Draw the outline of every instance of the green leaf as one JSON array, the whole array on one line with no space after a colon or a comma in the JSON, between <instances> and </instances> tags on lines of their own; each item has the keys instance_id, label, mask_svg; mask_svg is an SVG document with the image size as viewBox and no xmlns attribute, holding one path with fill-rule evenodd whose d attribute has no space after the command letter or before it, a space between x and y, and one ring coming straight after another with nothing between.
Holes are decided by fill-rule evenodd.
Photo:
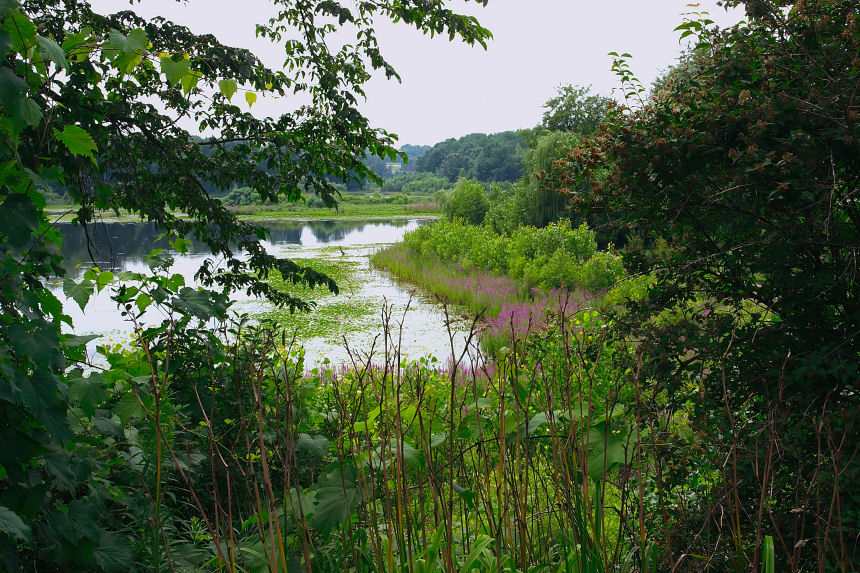
<instances>
[{"instance_id":1,"label":"green leaf","mask_svg":"<svg viewBox=\"0 0 860 573\"><path fill-rule=\"evenodd\" d=\"M63 335L62 338L65 349L65 354L68 360L73 361L84 362L87 358L87 353L86 344L95 339L100 338L100 335L87 335L83 336Z\"/></svg>"},{"instance_id":2,"label":"green leaf","mask_svg":"<svg viewBox=\"0 0 860 573\"><path fill-rule=\"evenodd\" d=\"M43 58L54 62L59 69L64 69L68 66L63 48L53 40L37 34L36 37L39 48L39 51Z\"/></svg>"},{"instance_id":3,"label":"green leaf","mask_svg":"<svg viewBox=\"0 0 860 573\"><path fill-rule=\"evenodd\" d=\"M21 193L11 193L0 206L4 215L0 219L0 238L5 238L11 246L18 248L26 246L32 239L33 233L39 226L39 212L32 200L28 195Z\"/></svg>"},{"instance_id":4,"label":"green leaf","mask_svg":"<svg viewBox=\"0 0 860 573\"><path fill-rule=\"evenodd\" d=\"M198 81L201 76L197 71L189 70L181 79L181 83L183 91L183 94L187 96L197 85Z\"/></svg>"},{"instance_id":5,"label":"green leaf","mask_svg":"<svg viewBox=\"0 0 860 573\"><path fill-rule=\"evenodd\" d=\"M62 303L51 291L45 290L44 291L37 293L37 295L42 311L47 315L58 319L62 317L63 308L62 307Z\"/></svg>"},{"instance_id":6,"label":"green leaf","mask_svg":"<svg viewBox=\"0 0 860 573\"><path fill-rule=\"evenodd\" d=\"M148 294L144 293L140 293L135 300L135 304L141 314L152 304L152 298Z\"/></svg>"},{"instance_id":7,"label":"green leaf","mask_svg":"<svg viewBox=\"0 0 860 573\"><path fill-rule=\"evenodd\" d=\"M528 433L532 434L542 425L547 423L548 421L546 414L542 412L540 412L531 419L528 424Z\"/></svg>"},{"instance_id":8,"label":"green leaf","mask_svg":"<svg viewBox=\"0 0 860 573\"><path fill-rule=\"evenodd\" d=\"M133 393L130 392L123 395L114 409L114 413L118 415L123 425L131 418L145 419L147 414L145 409L138 400L137 396Z\"/></svg>"},{"instance_id":9,"label":"green leaf","mask_svg":"<svg viewBox=\"0 0 860 573\"><path fill-rule=\"evenodd\" d=\"M329 440L323 436L319 435L315 436L311 436L305 433L301 433L296 442L296 452L304 452L313 458L321 458L329 451Z\"/></svg>"},{"instance_id":10,"label":"green leaf","mask_svg":"<svg viewBox=\"0 0 860 573\"><path fill-rule=\"evenodd\" d=\"M100 335L64 335L63 339L67 348L83 347L87 344L93 340L100 338Z\"/></svg>"},{"instance_id":11,"label":"green leaf","mask_svg":"<svg viewBox=\"0 0 860 573\"><path fill-rule=\"evenodd\" d=\"M97 147L92 137L87 131L76 125L67 125L61 132L54 128L54 136L59 141L71 152L73 156L82 156L89 157L95 165L96 162L94 152L97 151Z\"/></svg>"},{"instance_id":12,"label":"green leaf","mask_svg":"<svg viewBox=\"0 0 860 573\"><path fill-rule=\"evenodd\" d=\"M23 120L25 124L31 127L35 127L41 122L43 115L41 109L36 102L29 98L23 98L19 100L14 113Z\"/></svg>"},{"instance_id":13,"label":"green leaf","mask_svg":"<svg viewBox=\"0 0 860 573\"><path fill-rule=\"evenodd\" d=\"M61 46L64 52L70 52L87 41L92 31L88 28L86 28L80 32L67 34Z\"/></svg>"},{"instance_id":14,"label":"green leaf","mask_svg":"<svg viewBox=\"0 0 860 573\"><path fill-rule=\"evenodd\" d=\"M106 387L106 381L102 375L94 372L86 378L80 376L68 379L69 395L77 401L79 405L86 415L92 417L98 405L104 402L108 397L108 393Z\"/></svg>"},{"instance_id":15,"label":"green leaf","mask_svg":"<svg viewBox=\"0 0 860 573\"><path fill-rule=\"evenodd\" d=\"M196 317L202 320L208 320L216 316L221 316L227 307L220 301L211 296L211 292L204 290L198 290L191 287L184 287L180 289L178 296L173 299L172 304L176 309Z\"/></svg>"},{"instance_id":16,"label":"green leaf","mask_svg":"<svg viewBox=\"0 0 860 573\"><path fill-rule=\"evenodd\" d=\"M95 280L96 280L97 291L100 292L108 285L113 281L114 277L113 273L109 271L103 271L98 274Z\"/></svg>"},{"instance_id":17,"label":"green leaf","mask_svg":"<svg viewBox=\"0 0 860 573\"><path fill-rule=\"evenodd\" d=\"M100 414L93 416L92 419L93 428L97 430L104 435L111 436L122 439L125 436L121 425L115 420L104 415L105 410L99 410Z\"/></svg>"},{"instance_id":18,"label":"green leaf","mask_svg":"<svg viewBox=\"0 0 860 573\"><path fill-rule=\"evenodd\" d=\"M25 375L21 375L19 382L24 380L35 385L38 392L47 392L48 402L52 400L50 394L55 390L48 387L57 385L57 380L53 378L53 374L43 369L65 365L60 350L59 336L54 326L46 322L36 323L35 328L33 323L25 324L17 322L9 326L6 335L10 344L21 359L27 358L41 369L36 373L31 372ZM49 379L43 380L39 377L46 377Z\"/></svg>"},{"instance_id":19,"label":"green leaf","mask_svg":"<svg viewBox=\"0 0 860 573\"><path fill-rule=\"evenodd\" d=\"M138 55L145 51L149 43L148 37L145 30L139 28L133 30L126 36L116 29L112 29L109 34L109 38L108 47L119 53L116 55Z\"/></svg>"},{"instance_id":20,"label":"green leaf","mask_svg":"<svg viewBox=\"0 0 860 573\"><path fill-rule=\"evenodd\" d=\"M0 0L0 18L4 18L6 17L20 6L18 0Z\"/></svg>"},{"instance_id":21,"label":"green leaf","mask_svg":"<svg viewBox=\"0 0 860 573\"><path fill-rule=\"evenodd\" d=\"M168 242L173 249L182 254L186 254L187 253L190 242L182 237L176 237Z\"/></svg>"},{"instance_id":22,"label":"green leaf","mask_svg":"<svg viewBox=\"0 0 860 573\"><path fill-rule=\"evenodd\" d=\"M313 526L324 535L347 522L352 511L359 503L361 499L360 493L357 488L354 469L350 467L345 467L343 472L339 466L321 475L317 491L317 508L312 520Z\"/></svg>"},{"instance_id":23,"label":"green leaf","mask_svg":"<svg viewBox=\"0 0 860 573\"><path fill-rule=\"evenodd\" d=\"M768 535L764 538L763 552L762 565L761 569L763 573L774 573L775 569L775 554L774 541L772 536Z\"/></svg>"},{"instance_id":24,"label":"green leaf","mask_svg":"<svg viewBox=\"0 0 860 573\"><path fill-rule=\"evenodd\" d=\"M454 482L453 487L454 491L463 499L469 509L475 510L475 504L474 502L477 497L476 493L465 488L461 486Z\"/></svg>"},{"instance_id":25,"label":"green leaf","mask_svg":"<svg viewBox=\"0 0 860 573\"><path fill-rule=\"evenodd\" d=\"M593 425L589 430L587 472L592 479L598 480L608 471L617 465L622 465L628 462L627 456L632 454L635 441L632 437L632 433L622 431L621 435L611 431L607 431L605 423Z\"/></svg>"},{"instance_id":26,"label":"green leaf","mask_svg":"<svg viewBox=\"0 0 860 573\"><path fill-rule=\"evenodd\" d=\"M181 81L188 74L190 66L190 61L187 55L183 56L182 59L176 60L170 56L162 55L160 58L161 71L166 75L169 85L174 85Z\"/></svg>"},{"instance_id":27,"label":"green leaf","mask_svg":"<svg viewBox=\"0 0 860 573\"><path fill-rule=\"evenodd\" d=\"M0 530L9 535L23 541L30 541L32 534L31 529L16 513L4 506L0 506Z\"/></svg>"},{"instance_id":28,"label":"green leaf","mask_svg":"<svg viewBox=\"0 0 860 573\"><path fill-rule=\"evenodd\" d=\"M424 467L424 458L423 453L418 450L408 442L399 440L392 438L390 446L392 453L396 454L399 446L401 450L403 458L403 462L406 467L415 468Z\"/></svg>"},{"instance_id":29,"label":"green leaf","mask_svg":"<svg viewBox=\"0 0 860 573\"><path fill-rule=\"evenodd\" d=\"M122 33L116 30L111 30L109 35L110 39L108 45L114 52L112 55L111 60L115 67L123 73L130 73L133 69L139 65L142 60L142 55L145 54L149 41L145 31L141 29L134 29L127 36L123 36Z\"/></svg>"},{"instance_id":30,"label":"green leaf","mask_svg":"<svg viewBox=\"0 0 860 573\"><path fill-rule=\"evenodd\" d=\"M94 292L94 282L85 279L78 283L71 279L66 279L63 283L63 291L66 296L77 302L81 309L83 311L90 298Z\"/></svg>"},{"instance_id":31,"label":"green leaf","mask_svg":"<svg viewBox=\"0 0 860 573\"><path fill-rule=\"evenodd\" d=\"M34 40L36 33L36 27L26 15L18 11L9 13L3 23L3 29L7 31L12 42L12 46L14 50L20 53L24 53L34 44Z\"/></svg>"},{"instance_id":32,"label":"green leaf","mask_svg":"<svg viewBox=\"0 0 860 573\"><path fill-rule=\"evenodd\" d=\"M12 186L12 180L20 173L17 168L17 162L15 159L11 159L0 164L0 185L5 184Z\"/></svg>"},{"instance_id":33,"label":"green leaf","mask_svg":"<svg viewBox=\"0 0 860 573\"><path fill-rule=\"evenodd\" d=\"M132 554L131 545L129 541L121 536L102 531L100 536L98 549L93 554L91 558L99 567L103 571L119 571L128 569L128 564L132 562Z\"/></svg>"},{"instance_id":34,"label":"green leaf","mask_svg":"<svg viewBox=\"0 0 860 573\"><path fill-rule=\"evenodd\" d=\"M143 280L143 276L139 273L131 271L122 271L118 273L117 272L116 276L119 280L126 281L139 281Z\"/></svg>"},{"instance_id":35,"label":"green leaf","mask_svg":"<svg viewBox=\"0 0 860 573\"><path fill-rule=\"evenodd\" d=\"M475 569L481 569L480 565L484 552L489 549L492 544L493 539L485 535L481 535L473 545L471 551L466 558L464 563L459 570L460 573L469 573Z\"/></svg>"},{"instance_id":36,"label":"green leaf","mask_svg":"<svg viewBox=\"0 0 860 573\"><path fill-rule=\"evenodd\" d=\"M28 86L25 80L18 76L9 67L3 66L0 69L0 101L6 107L12 108L18 100L24 98L28 90Z\"/></svg>"},{"instance_id":37,"label":"green leaf","mask_svg":"<svg viewBox=\"0 0 860 573\"><path fill-rule=\"evenodd\" d=\"M220 91L229 101L236 92L237 90L237 84L236 80L230 79L225 79L218 82Z\"/></svg>"},{"instance_id":38,"label":"green leaf","mask_svg":"<svg viewBox=\"0 0 860 573\"><path fill-rule=\"evenodd\" d=\"M255 92L247 91L245 94L245 99L249 106L249 109L257 100L257 95Z\"/></svg>"}]
</instances>

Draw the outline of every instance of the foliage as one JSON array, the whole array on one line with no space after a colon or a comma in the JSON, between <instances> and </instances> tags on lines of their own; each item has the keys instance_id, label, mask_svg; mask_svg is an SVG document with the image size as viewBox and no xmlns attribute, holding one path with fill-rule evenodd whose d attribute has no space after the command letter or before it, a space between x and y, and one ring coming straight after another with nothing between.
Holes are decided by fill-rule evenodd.
<instances>
[{"instance_id":1,"label":"foliage","mask_svg":"<svg viewBox=\"0 0 860 573\"><path fill-rule=\"evenodd\" d=\"M554 161L566 157L567 153L582 141L582 137L579 133L556 131L548 131L541 127L519 132L528 144L522 155L522 168L523 176L509 189L502 193L501 189L491 193L492 197L486 220L499 233L510 234L518 227L524 225L543 227L550 223L565 219L581 223L582 219L573 217L568 208L570 189L560 188L552 182L547 182L543 179L547 170L551 169Z\"/></svg>"},{"instance_id":2,"label":"foliage","mask_svg":"<svg viewBox=\"0 0 860 573\"><path fill-rule=\"evenodd\" d=\"M519 228L509 237L495 233L489 226L474 226L457 219L451 222L440 222L411 231L404 238L404 245L419 255L438 257L442 262L488 270L522 280L526 292L534 286L549 291L560 287L572 290L579 288L595 292L605 291L625 277L625 271L618 257L608 252L598 251L594 235L584 224L575 229L564 223L552 224L540 229L526 226Z\"/></svg>"},{"instance_id":3,"label":"foliage","mask_svg":"<svg viewBox=\"0 0 860 573\"><path fill-rule=\"evenodd\" d=\"M407 173L401 173L385 179L381 187L383 191L394 191L426 195L430 195L442 189L450 188L450 184L447 178L442 177L426 172L411 172Z\"/></svg>"},{"instance_id":4,"label":"foliage","mask_svg":"<svg viewBox=\"0 0 860 573\"><path fill-rule=\"evenodd\" d=\"M451 221L456 217L474 225L481 224L489 207L489 203L483 187L479 184L464 178L459 178L452 190L439 192L436 197L444 215Z\"/></svg>"},{"instance_id":5,"label":"foliage","mask_svg":"<svg viewBox=\"0 0 860 573\"><path fill-rule=\"evenodd\" d=\"M571 132L586 137L595 134L600 124L605 120L609 105L611 99L598 95L590 95L590 87L563 85L556 89L556 95L548 100L543 107L547 110L543 114L541 126L550 131Z\"/></svg>"},{"instance_id":6,"label":"foliage","mask_svg":"<svg viewBox=\"0 0 860 573\"><path fill-rule=\"evenodd\" d=\"M278 16L257 30L260 37L285 44L284 72L268 69L250 52L223 45L211 35L199 36L160 18L148 22L129 10L105 17L78 0L4 0L0 7L0 251L0 435L8 445L0 453L0 551L5 569L128 570L131 556L150 551L140 566L159 570L169 547L161 542L173 525L161 515L164 452L173 432L199 431L200 426L182 426L184 407L195 404L190 393L174 404L160 402L176 371L170 353L173 342L189 356L178 379L218 371L201 369L201 355L215 342L205 328L187 329L192 320L223 317L225 292L238 288L299 310L311 306L288 291L274 291L264 279L275 270L289 283L338 288L323 274L267 253L260 242L266 235L258 226L241 221L205 192L245 184L266 200L282 194L294 202L302 189L310 189L331 204L336 189L329 178L353 179L371 175L362 160L366 152L395 159L392 135L372 127L356 109L371 69L381 69L389 78L397 75L379 51L372 24L375 15L400 20L419 29L484 45L490 34L473 17L457 15L440 2L365 2L349 6L329 1L279 2ZM205 245L214 258L206 260L196 277L219 292L202 291L163 277L124 301L126 312L165 302L174 323L143 332L133 360L111 364L112 377L69 368L86 363L85 339L60 333L71 321L45 282L63 276L60 235L47 219L43 192L61 188L77 205L76 223L87 224L99 210L128 210L157 224L179 252L186 248L188 235ZM277 97L304 93L309 103L277 119L256 117L243 109L264 92ZM82 307L91 293L105 289L113 277L111 271L90 270L82 281L64 280L62 289ZM144 385L153 399L148 435L123 436L124 413L148 406ZM341 26L356 34L353 43L331 50L328 40ZM181 481L194 460L177 456L172 460ZM189 122L210 135L201 140L181 127ZM176 543L184 534L181 527L169 536ZM211 537L220 559L223 555L218 537ZM149 550L136 544L147 539Z\"/></svg>"},{"instance_id":7,"label":"foliage","mask_svg":"<svg viewBox=\"0 0 860 573\"><path fill-rule=\"evenodd\" d=\"M625 257L629 270L653 272L657 281L645 300L628 308L626 336L642 338L642 367L656 390L666 388L669 411L678 411L689 399L698 404L692 428L709 436L712 459L728 461L712 467L726 493L721 502L697 502L664 546L671 553L696 542L680 532L699 529L707 539L718 535L712 517L717 511L732 516L731 535L710 549L711 561L724 567L757 569L765 535L773 535L777 560L788 570L846 570L857 565L858 514L832 502L858 491L857 426L858 333L860 329L856 268L860 214L856 197L860 176L860 146L857 131L860 38L855 1L782 2L758 0L728 3L745 5L749 21L724 31L708 30L706 19L687 20L678 27L685 34L696 34L697 46L682 73L672 74L640 109L615 111L611 129L571 154L550 177L556 186L573 189L587 177L593 186L580 186L574 194L577 209L607 217L641 237ZM685 477L675 476L672 487L682 487Z\"/></svg>"},{"instance_id":8,"label":"foliage","mask_svg":"<svg viewBox=\"0 0 860 573\"><path fill-rule=\"evenodd\" d=\"M431 172L453 183L459 178L463 177L484 182L515 181L521 175L520 164L524 143L518 132L508 132L492 134L473 133L457 139L450 138L433 146L424 153L414 164L417 171Z\"/></svg>"},{"instance_id":9,"label":"foliage","mask_svg":"<svg viewBox=\"0 0 860 573\"><path fill-rule=\"evenodd\" d=\"M239 187L232 190L221 199L222 203L229 206L240 206L262 204L262 199L260 195L252 189L248 187Z\"/></svg>"}]
</instances>

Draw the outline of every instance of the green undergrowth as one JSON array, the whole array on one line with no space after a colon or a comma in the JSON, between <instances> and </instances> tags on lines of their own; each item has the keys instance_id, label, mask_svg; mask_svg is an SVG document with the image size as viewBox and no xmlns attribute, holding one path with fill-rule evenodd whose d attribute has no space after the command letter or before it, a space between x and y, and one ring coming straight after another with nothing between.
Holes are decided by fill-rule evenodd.
<instances>
[{"instance_id":1,"label":"green undergrowth","mask_svg":"<svg viewBox=\"0 0 860 573\"><path fill-rule=\"evenodd\" d=\"M512 332L521 337L545 328L549 314L572 315L587 309L621 308L628 300L642 298L652 281L651 277L626 277L618 256L606 251L598 251L593 233L584 226L574 229L553 225L543 229L522 227L510 237L497 234L488 227L471 225L457 221L441 221L406 234L403 242L379 251L371 258L372 264L389 272L399 279L411 283L448 302L462 306L467 314L482 316L482 326L480 336L484 349L492 356L508 345Z\"/></svg>"}]
</instances>

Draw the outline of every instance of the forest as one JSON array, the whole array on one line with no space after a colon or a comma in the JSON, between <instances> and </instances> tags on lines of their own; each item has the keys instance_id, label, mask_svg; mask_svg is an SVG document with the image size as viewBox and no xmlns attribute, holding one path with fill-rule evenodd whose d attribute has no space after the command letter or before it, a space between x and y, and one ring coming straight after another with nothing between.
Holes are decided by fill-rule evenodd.
<instances>
[{"instance_id":1,"label":"forest","mask_svg":"<svg viewBox=\"0 0 860 573\"><path fill-rule=\"evenodd\" d=\"M268 67L253 53L159 18L141 19L133 3L113 15L101 15L84 0L0 0L0 550L0 571L436 572L584 573L681 571L844 572L860 570L860 200L860 32L856 0L724 0L723 5L744 10L744 21L721 29L699 11L678 19L676 35L691 44L678 63L647 87L636 77L629 53L610 53L620 90L610 99L574 83L559 86L534 128L399 146L395 135L372 125L359 109L372 73L399 78L380 47L375 22L392 19L426 34L485 48L492 32L442 0L276 0L277 14L256 35L284 47L282 67ZM264 223L262 218L411 217L399 241L371 250L336 242L304 258L296 247L273 252L272 245L300 240L306 227ZM406 315L412 305L432 305L441 314L437 355L407 352ZM103 218L146 223L114 245L137 253L134 267L96 263ZM129 331L125 341L76 332L76 322L104 319L95 304L108 298ZM381 278L410 290L405 308L361 302L358 283ZM275 119L249 112L264 95L299 96L300 105ZM313 361L304 343L321 334L342 341L342 357ZM335 221L307 226L320 244L343 236ZM192 275L176 270L183 260L194 261ZM362 343L337 330L350 324Z\"/></svg>"}]
</instances>

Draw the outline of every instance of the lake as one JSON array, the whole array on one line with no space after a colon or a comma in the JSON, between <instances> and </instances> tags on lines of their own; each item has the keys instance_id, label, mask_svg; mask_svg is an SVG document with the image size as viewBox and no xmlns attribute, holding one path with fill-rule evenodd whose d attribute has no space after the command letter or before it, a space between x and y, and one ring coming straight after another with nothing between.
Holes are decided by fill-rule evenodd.
<instances>
[{"instance_id":1,"label":"lake","mask_svg":"<svg viewBox=\"0 0 860 573\"><path fill-rule=\"evenodd\" d=\"M309 315L291 315L280 312L267 302L249 298L241 292L235 296L234 310L254 316L277 314L289 331L298 330L299 340L306 352L306 367L310 368L328 361L336 365L349 361L343 338L354 352L363 355L370 351L372 340L382 332L381 313L385 303L392 308L392 322L396 322L403 355L409 358L432 355L445 364L452 353L442 305L405 286L393 282L388 274L371 268L368 258L377 250L401 240L405 233L427 223L426 219L389 221L270 221L261 223L271 234L264 244L269 252L280 257L307 260L309 266L332 265L346 273L339 296L317 289L309 296L319 305ZM85 269L96 265L102 270L149 273L146 256L154 248L170 249L152 223L103 222L90 225L87 230L67 224L58 225L64 234L63 247L67 277L80 279ZM59 284L52 288L73 320L75 333L102 335L90 347L108 342L123 343L129 340L132 329L110 298L110 288L94 296L83 313L74 301L66 299ZM193 275L202 262L212 256L205 246L192 241L186 254L172 253L176 260L170 272L183 274L188 285L194 284ZM466 323L458 321L454 324L455 348L461 350L465 343ZM149 310L144 319L152 323L162 319ZM377 340L377 357L383 341Z\"/></svg>"}]
</instances>

